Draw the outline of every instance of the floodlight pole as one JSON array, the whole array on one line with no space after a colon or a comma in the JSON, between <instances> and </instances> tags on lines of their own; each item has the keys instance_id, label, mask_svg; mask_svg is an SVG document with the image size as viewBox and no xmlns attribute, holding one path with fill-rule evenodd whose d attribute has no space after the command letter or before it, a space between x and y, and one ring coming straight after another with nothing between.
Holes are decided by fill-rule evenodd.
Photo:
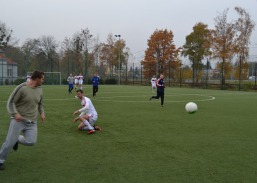
<instances>
[{"instance_id":1,"label":"floodlight pole","mask_svg":"<svg viewBox=\"0 0 257 183\"><path fill-rule=\"evenodd\" d=\"M207 57L206 70L206 90L208 87L208 76L209 78L208 74L209 76L208 70L209 72L209 59Z\"/></svg>"},{"instance_id":2,"label":"floodlight pole","mask_svg":"<svg viewBox=\"0 0 257 183\"><path fill-rule=\"evenodd\" d=\"M0 53L2 54L2 85L4 84L4 80L3 77L4 79L3 70L3 60L4 62L3 53L4 53L3 50L0 49Z\"/></svg>"},{"instance_id":3,"label":"floodlight pole","mask_svg":"<svg viewBox=\"0 0 257 183\"><path fill-rule=\"evenodd\" d=\"M121 35L116 35L114 36L119 38L119 54L118 67L119 71L118 72L118 79L119 77L118 81L119 85L121 84L121 59L120 61L121 53L120 40Z\"/></svg>"},{"instance_id":4,"label":"floodlight pole","mask_svg":"<svg viewBox=\"0 0 257 183\"><path fill-rule=\"evenodd\" d=\"M256 87L256 72L257 66L257 62L255 62L255 65L254 70L255 68L254 74L255 78L254 76L254 86L255 92L257 88Z\"/></svg>"},{"instance_id":5,"label":"floodlight pole","mask_svg":"<svg viewBox=\"0 0 257 183\"><path fill-rule=\"evenodd\" d=\"M142 69L143 66L141 62L141 87L142 85L142 73L143 67Z\"/></svg>"}]
</instances>

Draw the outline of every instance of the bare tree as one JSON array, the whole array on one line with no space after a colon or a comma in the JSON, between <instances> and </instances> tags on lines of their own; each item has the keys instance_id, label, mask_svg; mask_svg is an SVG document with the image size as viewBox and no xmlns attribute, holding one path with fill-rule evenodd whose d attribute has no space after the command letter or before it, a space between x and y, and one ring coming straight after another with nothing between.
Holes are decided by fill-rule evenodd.
<instances>
[{"instance_id":1,"label":"bare tree","mask_svg":"<svg viewBox=\"0 0 257 183\"><path fill-rule=\"evenodd\" d=\"M103 65L107 65L109 68L109 76L111 77L113 76L113 72L115 63L114 46L115 42L114 37L112 34L110 34L107 36L107 40L106 43L103 43L101 44L100 53L101 64Z\"/></svg>"},{"instance_id":2,"label":"bare tree","mask_svg":"<svg viewBox=\"0 0 257 183\"><path fill-rule=\"evenodd\" d=\"M67 37L65 37L65 38L61 45L61 48L64 53L64 54L62 58L62 64L61 62L62 68L61 66L62 70L63 71L67 70L67 75L70 75L68 74L73 73L73 63L71 58L72 54L72 44L73 44L71 39Z\"/></svg>"},{"instance_id":3,"label":"bare tree","mask_svg":"<svg viewBox=\"0 0 257 183\"><path fill-rule=\"evenodd\" d=\"M78 32L74 34L73 35L71 42L72 46L73 61L72 63L74 68L73 69L76 74L80 73L78 72L82 73L83 67L83 58L82 53L83 47L83 43L79 32Z\"/></svg>"},{"instance_id":4,"label":"bare tree","mask_svg":"<svg viewBox=\"0 0 257 183\"><path fill-rule=\"evenodd\" d=\"M0 20L0 49L4 49L2 48L7 47L7 45L9 42L12 36L12 30L6 26L6 24L1 22Z\"/></svg>"},{"instance_id":5,"label":"bare tree","mask_svg":"<svg viewBox=\"0 0 257 183\"><path fill-rule=\"evenodd\" d=\"M26 67L26 72L29 72L31 68L31 57L35 56L38 51L39 47L39 40L37 39L27 39L23 44L21 47L22 53L23 51Z\"/></svg>"},{"instance_id":6,"label":"bare tree","mask_svg":"<svg viewBox=\"0 0 257 183\"><path fill-rule=\"evenodd\" d=\"M221 85L223 90L225 83L225 65L227 62L231 62L232 59L235 54L235 46L236 48L235 35L236 37L235 25L232 21L230 24L227 20L228 9L226 9L219 15L214 19L215 23L215 28L212 32L212 56L215 58L220 60L222 64L221 65Z\"/></svg>"},{"instance_id":7,"label":"bare tree","mask_svg":"<svg viewBox=\"0 0 257 183\"><path fill-rule=\"evenodd\" d=\"M39 40L39 50L38 48L39 53L37 53L45 58L42 64L44 64L41 66L45 67L45 71L48 71L53 72L54 68L54 64L56 66L57 64L57 69L54 70L58 70L59 69L58 66L57 50L58 44L54 37L52 36L42 36Z\"/></svg>"},{"instance_id":8,"label":"bare tree","mask_svg":"<svg viewBox=\"0 0 257 183\"><path fill-rule=\"evenodd\" d=\"M243 65L247 64L247 60L246 60L249 54L249 50L250 38L251 35L255 25L250 16L243 8L239 7L235 7L235 11L239 14L239 18L237 19L235 24L235 28L237 32L236 43L236 49L239 58L238 61L239 65L238 63L239 69L238 67L239 73L239 77L238 75L239 81L239 89L240 91L240 87L242 78L242 65Z\"/></svg>"},{"instance_id":9,"label":"bare tree","mask_svg":"<svg viewBox=\"0 0 257 183\"><path fill-rule=\"evenodd\" d=\"M87 82L88 76L89 78L88 69L90 64L89 63L89 48L92 43L92 39L93 35L91 35L89 30L87 27L86 29L82 29L80 35L82 46L83 53L84 59L83 58L84 62L84 66L86 82Z\"/></svg>"},{"instance_id":10,"label":"bare tree","mask_svg":"<svg viewBox=\"0 0 257 183\"><path fill-rule=\"evenodd\" d=\"M100 64L99 60L100 62L99 57L101 55L99 55L101 47L101 44L99 40L99 36L96 36L96 37L92 39L92 49L89 60L91 60L95 68L91 70L95 71L93 72L98 72L99 62Z\"/></svg>"}]
</instances>

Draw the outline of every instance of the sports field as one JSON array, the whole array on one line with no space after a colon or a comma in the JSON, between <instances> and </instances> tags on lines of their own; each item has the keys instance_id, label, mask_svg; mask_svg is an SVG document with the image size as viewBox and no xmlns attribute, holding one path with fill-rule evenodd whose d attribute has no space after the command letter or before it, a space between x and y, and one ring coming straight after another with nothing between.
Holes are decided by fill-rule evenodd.
<instances>
[{"instance_id":1,"label":"sports field","mask_svg":"<svg viewBox=\"0 0 257 183\"><path fill-rule=\"evenodd\" d=\"M206 183L210 182L217 183L232 182L253 183L257 182L257 93L253 92L224 91L216 90L173 88L166 88L165 97L165 107L161 107L160 100L148 100L153 94L150 87L142 86L100 86L97 98L92 98L91 86L85 86L86 95L90 97L99 115L98 124L103 130L89 136L85 131L77 131L77 124L72 123L73 118L72 113L81 107L79 100L74 98L75 93L68 95L67 86L43 86L45 99L46 121L44 125L39 123L38 144L33 147L27 147L20 145L17 152L11 151L5 165L5 170L0 172L0 183L7 183L41 183L73 182L78 183L165 183L171 182L178 183ZM15 86L1 86L0 91L0 144L2 144L6 136L9 124L8 114L5 107L8 96ZM196 102L199 109L195 114L187 114L183 106L190 101Z\"/></svg>"}]
</instances>

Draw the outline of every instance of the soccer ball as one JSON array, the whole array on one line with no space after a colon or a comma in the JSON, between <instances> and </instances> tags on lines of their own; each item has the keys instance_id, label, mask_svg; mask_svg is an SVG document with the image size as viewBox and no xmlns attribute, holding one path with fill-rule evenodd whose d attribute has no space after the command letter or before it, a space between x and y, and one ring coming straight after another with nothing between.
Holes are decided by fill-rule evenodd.
<instances>
[{"instance_id":1,"label":"soccer ball","mask_svg":"<svg viewBox=\"0 0 257 183\"><path fill-rule=\"evenodd\" d=\"M196 104L197 103L192 102L188 102L185 107L185 109L188 113L192 114L196 112L198 108Z\"/></svg>"}]
</instances>

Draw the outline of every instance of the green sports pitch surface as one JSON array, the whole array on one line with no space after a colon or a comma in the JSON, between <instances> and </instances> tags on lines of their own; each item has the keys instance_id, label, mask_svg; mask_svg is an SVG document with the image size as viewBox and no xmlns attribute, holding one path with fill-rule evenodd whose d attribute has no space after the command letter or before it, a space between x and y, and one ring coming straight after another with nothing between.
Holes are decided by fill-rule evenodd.
<instances>
[{"instance_id":1,"label":"green sports pitch surface","mask_svg":"<svg viewBox=\"0 0 257 183\"><path fill-rule=\"evenodd\" d=\"M0 182L7 183L49 182L104 183L153 183L166 182L183 183L234 182L257 183L257 92L246 92L177 88L166 88L164 107L160 106L160 100L148 100L153 94L150 87L142 86L100 86L96 97L92 98L92 86L84 86L85 93L92 101L99 115L97 123L103 130L89 136L86 131L77 131L78 122L73 124L73 112L81 107L79 100L74 97L76 93L68 94L67 86L49 86L43 85L46 117L45 124L38 123L38 141L35 147L27 147L20 145L17 152L11 151L5 164L5 170L0 172ZM8 97L15 86L1 86L0 91L0 145L4 142L9 125L9 116L5 108ZM198 112L189 115L185 110L186 102L195 102L198 106Z\"/></svg>"}]
</instances>

